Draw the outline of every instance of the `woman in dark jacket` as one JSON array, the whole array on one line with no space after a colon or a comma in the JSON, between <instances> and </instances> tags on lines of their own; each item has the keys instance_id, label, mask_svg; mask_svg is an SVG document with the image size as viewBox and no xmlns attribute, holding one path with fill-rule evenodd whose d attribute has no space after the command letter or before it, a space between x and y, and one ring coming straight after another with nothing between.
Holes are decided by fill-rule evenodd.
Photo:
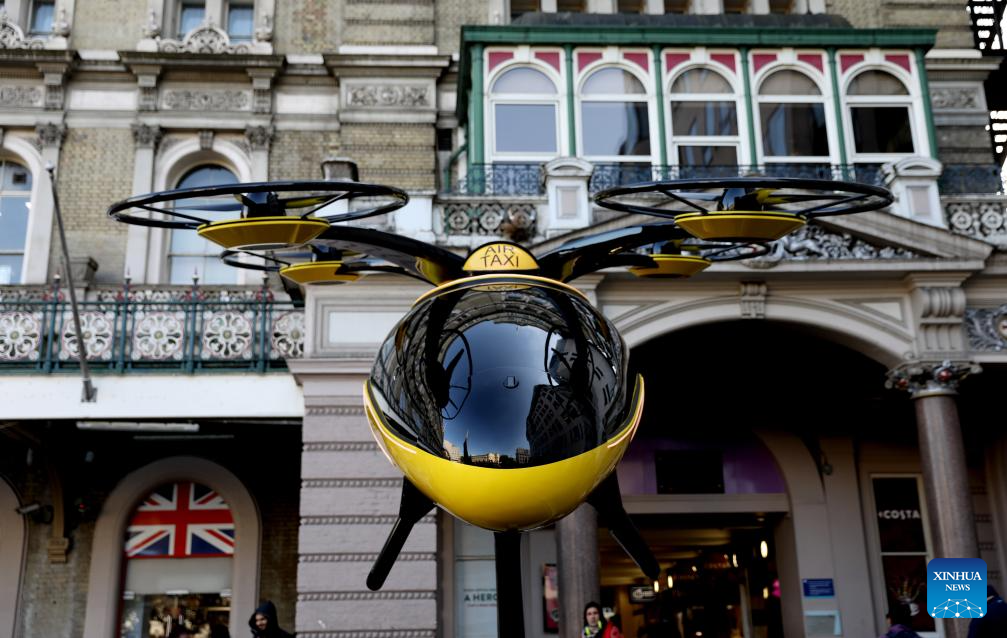
<instances>
[{"instance_id":1,"label":"woman in dark jacket","mask_svg":"<svg viewBox=\"0 0 1007 638\"><path fill-rule=\"evenodd\" d=\"M272 602L266 601L257 608L250 618L248 623L252 631L252 635L256 638L293 638L292 634L285 631L279 627L276 617L276 607Z\"/></svg>"}]
</instances>

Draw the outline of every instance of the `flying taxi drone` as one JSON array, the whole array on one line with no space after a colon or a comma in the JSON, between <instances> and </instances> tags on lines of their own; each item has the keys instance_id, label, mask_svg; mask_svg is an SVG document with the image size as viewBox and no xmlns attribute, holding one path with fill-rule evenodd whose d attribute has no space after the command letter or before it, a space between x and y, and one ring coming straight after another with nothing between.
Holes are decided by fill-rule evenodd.
<instances>
[{"instance_id":1,"label":"flying taxi drone","mask_svg":"<svg viewBox=\"0 0 1007 638\"><path fill-rule=\"evenodd\" d=\"M716 262L751 258L768 252L768 244L819 217L856 213L885 207L894 200L886 189L857 183L783 178L730 178L650 182L605 190L594 197L599 205L621 212L663 219L576 238L538 256L514 242L494 241L477 248L464 257L428 243L371 228L343 224L400 209L409 198L399 189L350 181L268 182L174 190L131 198L112 205L107 213L119 222L175 229L191 229L224 248L221 258L231 266L278 272L296 296L297 285L352 282L365 273L382 272L411 276L434 286L418 298L381 346L364 391L364 410L379 448L404 475L399 516L366 581L371 590L381 589L413 526L436 506L469 523L495 532L499 623L507 621L507 634L523 635L521 591L519 533L551 525L586 501L598 509L600 520L647 576L655 581L662 569L623 508L615 469L641 421L644 398L643 378L629 378L627 348L613 325L570 281L602 269L623 268L643 278L682 278L696 274ZM214 221L229 210L241 217Z\"/></svg>"}]
</instances>

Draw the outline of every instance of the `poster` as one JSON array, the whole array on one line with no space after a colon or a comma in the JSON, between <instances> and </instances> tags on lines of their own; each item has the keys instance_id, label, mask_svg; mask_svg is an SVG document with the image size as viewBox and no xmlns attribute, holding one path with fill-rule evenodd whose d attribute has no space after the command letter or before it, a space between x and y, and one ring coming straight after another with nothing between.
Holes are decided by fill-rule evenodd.
<instances>
[{"instance_id":1,"label":"poster","mask_svg":"<svg viewBox=\"0 0 1007 638\"><path fill-rule=\"evenodd\" d=\"M543 569L544 623L543 628L545 633L558 633L559 627L558 578L556 564L544 564Z\"/></svg>"}]
</instances>

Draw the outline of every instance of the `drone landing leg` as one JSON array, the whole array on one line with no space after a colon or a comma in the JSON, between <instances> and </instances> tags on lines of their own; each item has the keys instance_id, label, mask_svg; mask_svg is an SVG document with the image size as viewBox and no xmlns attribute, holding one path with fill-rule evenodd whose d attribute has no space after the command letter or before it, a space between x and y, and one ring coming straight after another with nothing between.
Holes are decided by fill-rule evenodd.
<instances>
[{"instance_id":1,"label":"drone landing leg","mask_svg":"<svg viewBox=\"0 0 1007 638\"><path fill-rule=\"evenodd\" d=\"M616 473L612 472L588 497L587 501L597 510L602 523L607 526L611 535L648 578L655 580L659 578L661 567L657 560L624 509Z\"/></svg>"},{"instance_id":2,"label":"drone landing leg","mask_svg":"<svg viewBox=\"0 0 1007 638\"><path fill-rule=\"evenodd\" d=\"M496 562L497 611L498 617L498 636L525 638L522 593L521 560L520 550L521 534L515 531L499 532L494 533Z\"/></svg>"},{"instance_id":3,"label":"drone landing leg","mask_svg":"<svg viewBox=\"0 0 1007 638\"><path fill-rule=\"evenodd\" d=\"M403 478L403 484L399 515L390 532L388 537L369 574L366 582L369 589L373 591L379 590L383 585L414 525L430 512L434 507L434 503L417 489L408 479Z\"/></svg>"}]
</instances>

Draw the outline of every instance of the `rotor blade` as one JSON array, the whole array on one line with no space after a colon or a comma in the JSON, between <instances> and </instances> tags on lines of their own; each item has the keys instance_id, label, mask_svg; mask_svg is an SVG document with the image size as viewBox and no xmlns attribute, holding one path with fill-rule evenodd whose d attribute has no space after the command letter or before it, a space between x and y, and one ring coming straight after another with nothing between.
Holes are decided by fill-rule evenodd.
<instances>
[{"instance_id":1,"label":"rotor blade","mask_svg":"<svg viewBox=\"0 0 1007 638\"><path fill-rule=\"evenodd\" d=\"M244 207L241 203L233 202L222 202L218 203L197 204L189 205L174 205L171 210L185 210L208 211L241 211Z\"/></svg>"}]
</instances>

